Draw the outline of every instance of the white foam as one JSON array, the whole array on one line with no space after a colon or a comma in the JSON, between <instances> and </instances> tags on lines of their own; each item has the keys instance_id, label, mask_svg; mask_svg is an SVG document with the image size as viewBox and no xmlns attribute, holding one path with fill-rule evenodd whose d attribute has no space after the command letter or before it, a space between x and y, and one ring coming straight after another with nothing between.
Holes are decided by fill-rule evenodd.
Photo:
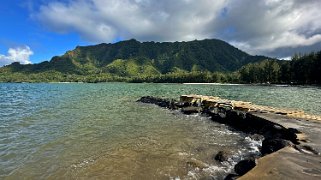
<instances>
[{"instance_id":1,"label":"white foam","mask_svg":"<svg viewBox=\"0 0 321 180\"><path fill-rule=\"evenodd\" d=\"M263 146L262 145L262 140L255 140L249 137L245 137L245 141L249 144L250 151L248 152L255 153L260 153L259 147Z\"/></svg>"},{"instance_id":2,"label":"white foam","mask_svg":"<svg viewBox=\"0 0 321 180\"><path fill-rule=\"evenodd\" d=\"M178 155L181 156L188 156L189 154L185 152L179 152Z\"/></svg>"},{"instance_id":3,"label":"white foam","mask_svg":"<svg viewBox=\"0 0 321 180\"><path fill-rule=\"evenodd\" d=\"M228 167L223 167L223 166L221 167L213 165L211 166L207 167L209 168L204 168L203 171L213 174L214 173L221 172L228 173L230 168Z\"/></svg>"}]
</instances>

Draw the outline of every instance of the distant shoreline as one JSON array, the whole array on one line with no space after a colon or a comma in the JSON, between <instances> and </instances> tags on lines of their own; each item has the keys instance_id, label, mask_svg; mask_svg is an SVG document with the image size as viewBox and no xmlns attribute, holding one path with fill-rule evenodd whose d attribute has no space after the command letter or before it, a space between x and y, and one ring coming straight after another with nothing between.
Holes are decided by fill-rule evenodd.
<instances>
[{"instance_id":1,"label":"distant shoreline","mask_svg":"<svg viewBox=\"0 0 321 180\"><path fill-rule=\"evenodd\" d=\"M143 84L175 84L194 85L210 85L229 86L266 86L285 87L321 87L321 85L319 84L277 84L257 83L251 83L253 84L247 83L242 84L238 83L192 83L168 82L126 82L120 81L100 82L84 82L78 81L80 82L73 81L67 82L64 81L60 82L0 82L0 84L25 84L31 83L32 84L42 83L55 84L90 84L117 83L124 83Z\"/></svg>"},{"instance_id":2,"label":"distant shoreline","mask_svg":"<svg viewBox=\"0 0 321 180\"><path fill-rule=\"evenodd\" d=\"M241 84L227 83L183 83L181 84L192 85L250 85L248 84Z\"/></svg>"}]
</instances>

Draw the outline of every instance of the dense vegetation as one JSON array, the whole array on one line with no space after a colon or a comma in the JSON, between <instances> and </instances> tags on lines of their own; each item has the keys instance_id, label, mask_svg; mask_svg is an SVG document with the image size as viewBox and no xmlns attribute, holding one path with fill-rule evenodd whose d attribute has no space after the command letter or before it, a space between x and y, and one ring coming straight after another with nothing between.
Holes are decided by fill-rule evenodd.
<instances>
[{"instance_id":1,"label":"dense vegetation","mask_svg":"<svg viewBox=\"0 0 321 180\"><path fill-rule=\"evenodd\" d=\"M251 56L243 52L223 41L217 40L208 40L185 42L167 42L163 43L147 42L141 43L135 40L118 42L114 44L102 44L94 46L78 47L74 50L68 52L62 56L53 57L52 60L32 65L23 65L16 63L0 68L0 82L108 82L113 81L136 82L213 82L246 83L285 83L308 84L320 84L321 70L321 52L304 55L295 55L291 61L282 61L260 56Z\"/></svg>"},{"instance_id":2,"label":"dense vegetation","mask_svg":"<svg viewBox=\"0 0 321 180\"><path fill-rule=\"evenodd\" d=\"M49 62L44 62L37 64L20 66L16 64L6 67L7 71L26 73L41 73L50 71L54 71L66 74L84 75L105 73L124 77L125 76L129 77L141 74L150 75L156 75L182 71L190 72L193 71L208 71L212 72L217 71L234 71L247 64L252 62L256 62L267 58L262 56L252 56L238 49L223 41L214 39L212 40L207 40L184 42L165 42L161 43L157 42L140 42L133 39L127 41L123 41L113 44L102 44L91 46L77 46L74 50L66 52L63 56L54 56Z\"/></svg>"},{"instance_id":3,"label":"dense vegetation","mask_svg":"<svg viewBox=\"0 0 321 180\"><path fill-rule=\"evenodd\" d=\"M239 81L246 83L276 83L299 84L321 84L321 51L317 52L313 52L305 55L294 55L291 61L267 60L262 61L257 63L250 63L244 66L238 71L239 75Z\"/></svg>"}]
</instances>

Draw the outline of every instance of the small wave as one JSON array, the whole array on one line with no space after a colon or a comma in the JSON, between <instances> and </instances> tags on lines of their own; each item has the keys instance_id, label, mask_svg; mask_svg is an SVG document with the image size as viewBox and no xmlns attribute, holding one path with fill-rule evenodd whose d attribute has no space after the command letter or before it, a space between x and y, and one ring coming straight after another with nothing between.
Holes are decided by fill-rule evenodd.
<instances>
[{"instance_id":1,"label":"small wave","mask_svg":"<svg viewBox=\"0 0 321 180\"><path fill-rule=\"evenodd\" d=\"M71 165L72 168L82 168L91 164L93 164L94 160L92 159L86 159L81 162L77 163Z\"/></svg>"},{"instance_id":2,"label":"small wave","mask_svg":"<svg viewBox=\"0 0 321 180\"><path fill-rule=\"evenodd\" d=\"M245 143L246 141L249 145L249 149L250 151L248 152L253 153L259 154L260 152L259 148L263 145L262 144L263 139L256 140L251 138L252 137L245 137Z\"/></svg>"}]
</instances>

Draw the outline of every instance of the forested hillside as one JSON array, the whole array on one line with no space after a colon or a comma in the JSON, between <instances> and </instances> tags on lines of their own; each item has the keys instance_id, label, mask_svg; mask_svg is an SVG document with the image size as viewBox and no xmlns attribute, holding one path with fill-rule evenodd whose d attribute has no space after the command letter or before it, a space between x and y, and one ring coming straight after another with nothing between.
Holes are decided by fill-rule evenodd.
<instances>
[{"instance_id":1,"label":"forested hillside","mask_svg":"<svg viewBox=\"0 0 321 180\"><path fill-rule=\"evenodd\" d=\"M132 40L124 41L112 44L102 44L91 46L76 47L74 50L66 52L64 55L54 57L48 62L43 62L39 64L29 65L19 65L17 64L6 67L7 71L18 72L37 73L51 71L55 71L66 74L88 75L90 74L109 73L115 75L126 76L130 76L142 74L163 74L178 71L208 71L212 72L217 71L234 71L242 66L251 62L256 62L267 58L262 56L252 56L234 47L223 41L214 39L212 40L207 40L184 42L165 42L161 43L157 42L140 42L133 39Z\"/></svg>"},{"instance_id":2,"label":"forested hillside","mask_svg":"<svg viewBox=\"0 0 321 180\"><path fill-rule=\"evenodd\" d=\"M236 48L221 40L208 40L184 42L166 42L162 43L154 42L139 42L135 40L129 40L120 42L113 44L102 44L91 46L77 47L61 56L55 56L49 61L36 64L23 65L16 63L0 68L0 82L60 82L64 81L73 82L105 82L114 81L137 82L220 82L243 83L283 83L306 84L321 84L321 51L304 55L294 55L291 61L283 61L269 58L262 56L252 56Z\"/></svg>"}]
</instances>

